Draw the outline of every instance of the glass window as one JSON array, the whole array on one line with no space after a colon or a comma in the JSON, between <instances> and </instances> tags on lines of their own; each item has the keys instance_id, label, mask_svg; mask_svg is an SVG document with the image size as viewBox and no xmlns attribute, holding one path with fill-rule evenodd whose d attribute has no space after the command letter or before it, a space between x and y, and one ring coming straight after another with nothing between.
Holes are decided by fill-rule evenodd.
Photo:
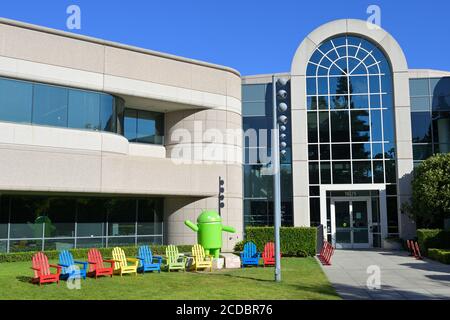
<instances>
[{"instance_id":1,"label":"glass window","mask_svg":"<svg viewBox=\"0 0 450 320\"><path fill-rule=\"evenodd\" d=\"M69 107L68 126L71 128L76 128L94 130L100 130L100 95L96 93L84 92L86 91L69 90Z\"/></svg>"},{"instance_id":2,"label":"glass window","mask_svg":"<svg viewBox=\"0 0 450 320\"><path fill-rule=\"evenodd\" d=\"M368 109L369 107L369 96L367 95L352 95L350 99L350 108L353 109Z\"/></svg>"},{"instance_id":3,"label":"glass window","mask_svg":"<svg viewBox=\"0 0 450 320\"><path fill-rule=\"evenodd\" d=\"M328 142L330 141L329 132L329 113L327 112L319 112L319 128L320 142Z\"/></svg>"},{"instance_id":4,"label":"glass window","mask_svg":"<svg viewBox=\"0 0 450 320\"><path fill-rule=\"evenodd\" d=\"M384 140L389 142L393 142L395 141L394 136L395 138L394 127L394 122L393 113L390 111L384 111L383 114L383 122Z\"/></svg>"},{"instance_id":5,"label":"glass window","mask_svg":"<svg viewBox=\"0 0 450 320\"><path fill-rule=\"evenodd\" d=\"M308 97L307 98L307 109L310 110L316 110L317 108L317 97L314 96L310 97L312 96Z\"/></svg>"},{"instance_id":6,"label":"glass window","mask_svg":"<svg viewBox=\"0 0 450 320\"><path fill-rule=\"evenodd\" d=\"M255 101L257 102L251 101L253 102L243 102L242 105L243 116L265 116L266 114L266 102L264 101Z\"/></svg>"},{"instance_id":7,"label":"glass window","mask_svg":"<svg viewBox=\"0 0 450 320\"><path fill-rule=\"evenodd\" d=\"M429 112L412 112L411 115L412 139L413 143L424 143L431 142L431 116Z\"/></svg>"},{"instance_id":8,"label":"glass window","mask_svg":"<svg viewBox=\"0 0 450 320\"><path fill-rule=\"evenodd\" d=\"M373 161L373 169L374 183L384 183L384 166L383 161Z\"/></svg>"},{"instance_id":9,"label":"glass window","mask_svg":"<svg viewBox=\"0 0 450 320\"><path fill-rule=\"evenodd\" d=\"M243 85L242 88L242 100L245 101L266 101L266 96L269 93L270 97L267 97L267 98L271 98L271 94L271 90L272 86L271 84L253 84L249 85Z\"/></svg>"},{"instance_id":10,"label":"glass window","mask_svg":"<svg viewBox=\"0 0 450 320\"><path fill-rule=\"evenodd\" d=\"M137 211L136 204L137 204L136 200L120 199L110 199L106 204L108 215L108 236L130 236L136 234L136 219Z\"/></svg>"},{"instance_id":11,"label":"glass window","mask_svg":"<svg viewBox=\"0 0 450 320\"><path fill-rule=\"evenodd\" d=\"M319 163L317 162L310 162L309 165L309 183L312 184L319 184Z\"/></svg>"},{"instance_id":12,"label":"glass window","mask_svg":"<svg viewBox=\"0 0 450 320\"><path fill-rule=\"evenodd\" d=\"M350 93L356 93L354 94L363 93L367 93L369 92L368 83L368 79L367 75L362 75L364 76L351 76L350 79ZM366 72L363 73L366 74Z\"/></svg>"},{"instance_id":13,"label":"glass window","mask_svg":"<svg viewBox=\"0 0 450 320\"><path fill-rule=\"evenodd\" d=\"M101 93L100 98L100 130L105 131L112 132L116 132L116 128L114 110L115 99L111 96L107 95L102 95ZM117 98L117 100L122 100L118 98Z\"/></svg>"},{"instance_id":14,"label":"glass window","mask_svg":"<svg viewBox=\"0 0 450 320\"><path fill-rule=\"evenodd\" d=\"M372 110L371 113L371 127L372 141L376 141L381 142L383 141L382 132L383 134L382 126L381 111L377 110Z\"/></svg>"},{"instance_id":15,"label":"glass window","mask_svg":"<svg viewBox=\"0 0 450 320\"><path fill-rule=\"evenodd\" d=\"M44 85L36 84L34 87L34 98L33 123L37 124L61 127L67 127L68 123L67 121L68 113L68 89Z\"/></svg>"},{"instance_id":16,"label":"glass window","mask_svg":"<svg viewBox=\"0 0 450 320\"><path fill-rule=\"evenodd\" d=\"M397 181L396 176L397 178L396 171L395 161L391 160L387 161L385 161L386 182L387 183L396 183Z\"/></svg>"},{"instance_id":17,"label":"glass window","mask_svg":"<svg viewBox=\"0 0 450 320\"><path fill-rule=\"evenodd\" d=\"M349 100L348 95L341 95L339 96L331 96L330 101L330 108L333 109L348 109L349 107Z\"/></svg>"},{"instance_id":18,"label":"glass window","mask_svg":"<svg viewBox=\"0 0 450 320\"><path fill-rule=\"evenodd\" d=\"M383 159L384 153L383 148L383 144L381 143L373 143L372 146L373 158L376 159Z\"/></svg>"},{"instance_id":19,"label":"glass window","mask_svg":"<svg viewBox=\"0 0 450 320\"><path fill-rule=\"evenodd\" d=\"M352 158L355 159L371 159L371 146L369 143L363 144L360 143L356 144L352 144Z\"/></svg>"},{"instance_id":20,"label":"glass window","mask_svg":"<svg viewBox=\"0 0 450 320\"><path fill-rule=\"evenodd\" d=\"M372 173L371 162L369 161L354 161L353 164L353 183L372 183Z\"/></svg>"},{"instance_id":21,"label":"glass window","mask_svg":"<svg viewBox=\"0 0 450 320\"><path fill-rule=\"evenodd\" d=\"M76 203L77 203L75 199L59 198L52 198L47 200L48 206L46 210L46 214L47 218L46 222L45 235L46 238L73 237L75 237ZM47 240L44 245L47 246Z\"/></svg>"},{"instance_id":22,"label":"glass window","mask_svg":"<svg viewBox=\"0 0 450 320\"><path fill-rule=\"evenodd\" d=\"M413 144L413 159L416 160L425 160L430 157L431 157L433 153L431 144L421 144L419 145Z\"/></svg>"},{"instance_id":23,"label":"glass window","mask_svg":"<svg viewBox=\"0 0 450 320\"><path fill-rule=\"evenodd\" d=\"M319 156L318 147L318 145L310 145L309 144L308 149L309 157L308 155L309 160L318 160Z\"/></svg>"},{"instance_id":24,"label":"glass window","mask_svg":"<svg viewBox=\"0 0 450 320\"><path fill-rule=\"evenodd\" d=\"M126 109L124 115L124 136L131 142L137 142L137 112L136 110Z\"/></svg>"},{"instance_id":25,"label":"glass window","mask_svg":"<svg viewBox=\"0 0 450 320\"><path fill-rule=\"evenodd\" d=\"M341 162L333 162L333 167L332 165L333 171L333 183L336 184L347 184L351 183L351 165L349 161Z\"/></svg>"},{"instance_id":26,"label":"glass window","mask_svg":"<svg viewBox=\"0 0 450 320\"><path fill-rule=\"evenodd\" d=\"M433 139L435 143L447 144L450 143L450 112L434 112L432 113L433 123Z\"/></svg>"},{"instance_id":27,"label":"glass window","mask_svg":"<svg viewBox=\"0 0 450 320\"><path fill-rule=\"evenodd\" d=\"M269 197L272 193L272 187L273 189L272 180L272 176L265 174L269 169L268 167L260 164L258 165L244 165L244 197L254 198L258 198L260 197L264 198Z\"/></svg>"},{"instance_id":28,"label":"glass window","mask_svg":"<svg viewBox=\"0 0 450 320\"><path fill-rule=\"evenodd\" d=\"M44 225L48 220L46 216L46 212L48 207L48 203L45 198L35 197L25 197L17 196L11 198L10 238L14 239L33 238L42 238L43 236L44 228L51 228L51 224Z\"/></svg>"},{"instance_id":29,"label":"glass window","mask_svg":"<svg viewBox=\"0 0 450 320\"><path fill-rule=\"evenodd\" d=\"M316 95L316 78L308 78L306 79L307 85L307 95Z\"/></svg>"},{"instance_id":30,"label":"glass window","mask_svg":"<svg viewBox=\"0 0 450 320\"><path fill-rule=\"evenodd\" d=\"M351 159L350 154L350 145L348 144L333 144L332 147L332 159L337 160L347 160Z\"/></svg>"},{"instance_id":31,"label":"glass window","mask_svg":"<svg viewBox=\"0 0 450 320\"><path fill-rule=\"evenodd\" d=\"M321 183L324 184L331 184L331 167L330 162L321 162L320 165L321 179Z\"/></svg>"},{"instance_id":32,"label":"glass window","mask_svg":"<svg viewBox=\"0 0 450 320\"><path fill-rule=\"evenodd\" d=\"M348 79L345 75L340 77L331 77L329 78L330 84L330 95L343 95L348 93ZM322 79L326 79L328 78L324 78Z\"/></svg>"},{"instance_id":33,"label":"glass window","mask_svg":"<svg viewBox=\"0 0 450 320\"><path fill-rule=\"evenodd\" d=\"M348 111L332 111L331 114L331 138L333 142L350 142L349 129L349 116Z\"/></svg>"},{"instance_id":34,"label":"glass window","mask_svg":"<svg viewBox=\"0 0 450 320\"><path fill-rule=\"evenodd\" d=\"M89 238L100 237L106 235L106 205L105 207L106 199L86 198L80 198L77 202L77 236L80 237L91 237ZM98 244L98 239L93 242ZM81 243L78 241L77 246Z\"/></svg>"},{"instance_id":35,"label":"glass window","mask_svg":"<svg viewBox=\"0 0 450 320\"><path fill-rule=\"evenodd\" d=\"M7 239L8 237L8 233L9 213L10 198L6 196L2 196L4 197L0 197L0 239Z\"/></svg>"},{"instance_id":36,"label":"glass window","mask_svg":"<svg viewBox=\"0 0 450 320\"><path fill-rule=\"evenodd\" d=\"M410 79L410 95L413 96L425 96L429 95L429 80L427 79Z\"/></svg>"},{"instance_id":37,"label":"glass window","mask_svg":"<svg viewBox=\"0 0 450 320\"><path fill-rule=\"evenodd\" d=\"M317 113L315 112L308 112L308 116L307 114L308 120L308 141L311 143L317 143L318 141L317 122Z\"/></svg>"},{"instance_id":38,"label":"glass window","mask_svg":"<svg viewBox=\"0 0 450 320\"><path fill-rule=\"evenodd\" d=\"M164 136L164 115L160 113L130 109L126 109L124 117L125 137L131 142L135 142L151 144L163 144Z\"/></svg>"},{"instance_id":39,"label":"glass window","mask_svg":"<svg viewBox=\"0 0 450 320\"><path fill-rule=\"evenodd\" d=\"M33 87L31 83L17 81L4 79L0 79L0 120L21 123L31 123L32 105Z\"/></svg>"},{"instance_id":40,"label":"glass window","mask_svg":"<svg viewBox=\"0 0 450 320\"><path fill-rule=\"evenodd\" d=\"M410 98L411 104L411 111L415 112L420 111L429 111L430 109L430 97L428 96L424 96L426 97L412 97Z\"/></svg>"},{"instance_id":41,"label":"glass window","mask_svg":"<svg viewBox=\"0 0 450 320\"><path fill-rule=\"evenodd\" d=\"M164 129L163 125L164 121L164 117L163 114L144 111L138 111L137 134L138 142L152 144L163 144Z\"/></svg>"},{"instance_id":42,"label":"glass window","mask_svg":"<svg viewBox=\"0 0 450 320\"><path fill-rule=\"evenodd\" d=\"M321 224L320 219L320 198L310 198L310 223L311 227L319 226Z\"/></svg>"},{"instance_id":43,"label":"glass window","mask_svg":"<svg viewBox=\"0 0 450 320\"><path fill-rule=\"evenodd\" d=\"M387 205L387 209L388 229L388 233L398 233L398 211L397 198L395 197L387 197L386 203Z\"/></svg>"},{"instance_id":44,"label":"glass window","mask_svg":"<svg viewBox=\"0 0 450 320\"><path fill-rule=\"evenodd\" d=\"M320 159L323 160L329 160L330 158L330 145L328 144L321 144L320 147Z\"/></svg>"},{"instance_id":45,"label":"glass window","mask_svg":"<svg viewBox=\"0 0 450 320\"><path fill-rule=\"evenodd\" d=\"M352 142L364 142L370 140L370 126L369 111L352 111L351 114L352 137Z\"/></svg>"}]
</instances>

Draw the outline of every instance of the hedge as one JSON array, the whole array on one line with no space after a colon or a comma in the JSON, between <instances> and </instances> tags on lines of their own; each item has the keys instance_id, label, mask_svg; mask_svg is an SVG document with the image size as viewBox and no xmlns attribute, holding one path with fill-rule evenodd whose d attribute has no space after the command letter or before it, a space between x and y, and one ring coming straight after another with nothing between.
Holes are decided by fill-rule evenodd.
<instances>
[{"instance_id":1,"label":"hedge","mask_svg":"<svg viewBox=\"0 0 450 320\"><path fill-rule=\"evenodd\" d=\"M5 253L0 253L0 263L9 262L31 261L32 257L37 251L29 252ZM89 248L80 248L78 249L73 249L69 250L73 255L75 259L86 259ZM120 247L124 250L126 255L130 257L137 257L138 247L133 246L131 247ZM165 254L166 245L151 245L152 252L157 255L161 255ZM53 250L49 251L45 251L45 252L49 259L54 260L58 259L59 255L59 251ZM112 256L112 248L97 248L105 258ZM180 252L190 252L192 247L191 245L181 245L177 247Z\"/></svg>"},{"instance_id":2,"label":"hedge","mask_svg":"<svg viewBox=\"0 0 450 320\"><path fill-rule=\"evenodd\" d=\"M418 229L417 232L418 243L423 254L427 255L428 250L429 248L444 249L450 249L450 231L446 231L441 229Z\"/></svg>"},{"instance_id":3,"label":"hedge","mask_svg":"<svg viewBox=\"0 0 450 320\"><path fill-rule=\"evenodd\" d=\"M317 232L317 228L303 227L282 227L280 230L280 239L281 253L285 256L293 256L300 257L313 256L316 254ZM243 250L244 243L248 241L252 241L256 244L258 251L262 252L266 243L274 240L274 227L246 227L246 240L237 243L234 249L238 252Z\"/></svg>"},{"instance_id":4,"label":"hedge","mask_svg":"<svg viewBox=\"0 0 450 320\"><path fill-rule=\"evenodd\" d=\"M428 251L428 257L432 259L441 262L445 264L450 264L450 250L446 250L433 248L430 248Z\"/></svg>"}]
</instances>

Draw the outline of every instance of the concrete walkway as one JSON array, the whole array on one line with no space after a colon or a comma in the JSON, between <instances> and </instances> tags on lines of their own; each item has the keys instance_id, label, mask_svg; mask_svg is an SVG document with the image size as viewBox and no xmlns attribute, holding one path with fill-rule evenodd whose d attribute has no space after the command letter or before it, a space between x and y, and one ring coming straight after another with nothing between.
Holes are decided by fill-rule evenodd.
<instances>
[{"instance_id":1,"label":"concrete walkway","mask_svg":"<svg viewBox=\"0 0 450 320\"><path fill-rule=\"evenodd\" d=\"M339 295L345 299L374 299L407 300L450 299L450 266L426 259L418 260L409 256L407 252L401 251L357 250L336 250L333 257L331 266L323 266L323 270ZM380 289L369 289L367 285L367 279L375 273L367 271L369 266L379 266L381 284Z\"/></svg>"}]
</instances>

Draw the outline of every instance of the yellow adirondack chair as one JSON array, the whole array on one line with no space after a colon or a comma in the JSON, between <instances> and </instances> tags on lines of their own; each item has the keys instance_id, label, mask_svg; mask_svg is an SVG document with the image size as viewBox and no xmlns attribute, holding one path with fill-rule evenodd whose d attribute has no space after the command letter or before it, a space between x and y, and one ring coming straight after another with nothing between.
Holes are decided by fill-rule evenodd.
<instances>
[{"instance_id":1,"label":"yellow adirondack chair","mask_svg":"<svg viewBox=\"0 0 450 320\"><path fill-rule=\"evenodd\" d=\"M194 267L196 272L199 269L205 269L209 268L211 273L212 271L212 261L213 257L210 255L205 255L205 253L204 248L199 244L197 244L192 247L192 255L194 258Z\"/></svg>"},{"instance_id":2,"label":"yellow adirondack chair","mask_svg":"<svg viewBox=\"0 0 450 320\"><path fill-rule=\"evenodd\" d=\"M128 273L137 275L137 271L139 263L139 259L131 258L127 258L123 249L118 247L115 247L112 252L113 259L115 262L114 266L115 268L114 272L117 274L120 274L121 277L124 274L128 274Z\"/></svg>"}]
</instances>

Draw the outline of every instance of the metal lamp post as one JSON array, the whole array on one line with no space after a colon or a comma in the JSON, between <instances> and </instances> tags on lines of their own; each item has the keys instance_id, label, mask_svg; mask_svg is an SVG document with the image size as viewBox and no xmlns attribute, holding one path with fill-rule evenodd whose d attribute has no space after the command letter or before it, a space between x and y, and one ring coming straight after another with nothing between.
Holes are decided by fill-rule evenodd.
<instances>
[{"instance_id":1,"label":"metal lamp post","mask_svg":"<svg viewBox=\"0 0 450 320\"><path fill-rule=\"evenodd\" d=\"M287 152L285 148L287 147L287 143L283 141L281 144L282 149L280 150L280 140L286 140L286 124L288 120L287 116L283 115L278 116L278 112L283 113L287 111L288 107L286 103L282 102L277 106L277 96L282 100L287 100L287 90L282 89L277 92L277 83L283 87L287 85L287 80L283 79L277 79L273 76L272 81L273 93L272 91L273 101L273 124L272 147L273 177L274 195L274 227L275 249L275 281L280 283L281 279L280 230L281 222L281 193L280 170L280 153L284 156ZM280 131L284 132L280 135Z\"/></svg>"}]
</instances>

